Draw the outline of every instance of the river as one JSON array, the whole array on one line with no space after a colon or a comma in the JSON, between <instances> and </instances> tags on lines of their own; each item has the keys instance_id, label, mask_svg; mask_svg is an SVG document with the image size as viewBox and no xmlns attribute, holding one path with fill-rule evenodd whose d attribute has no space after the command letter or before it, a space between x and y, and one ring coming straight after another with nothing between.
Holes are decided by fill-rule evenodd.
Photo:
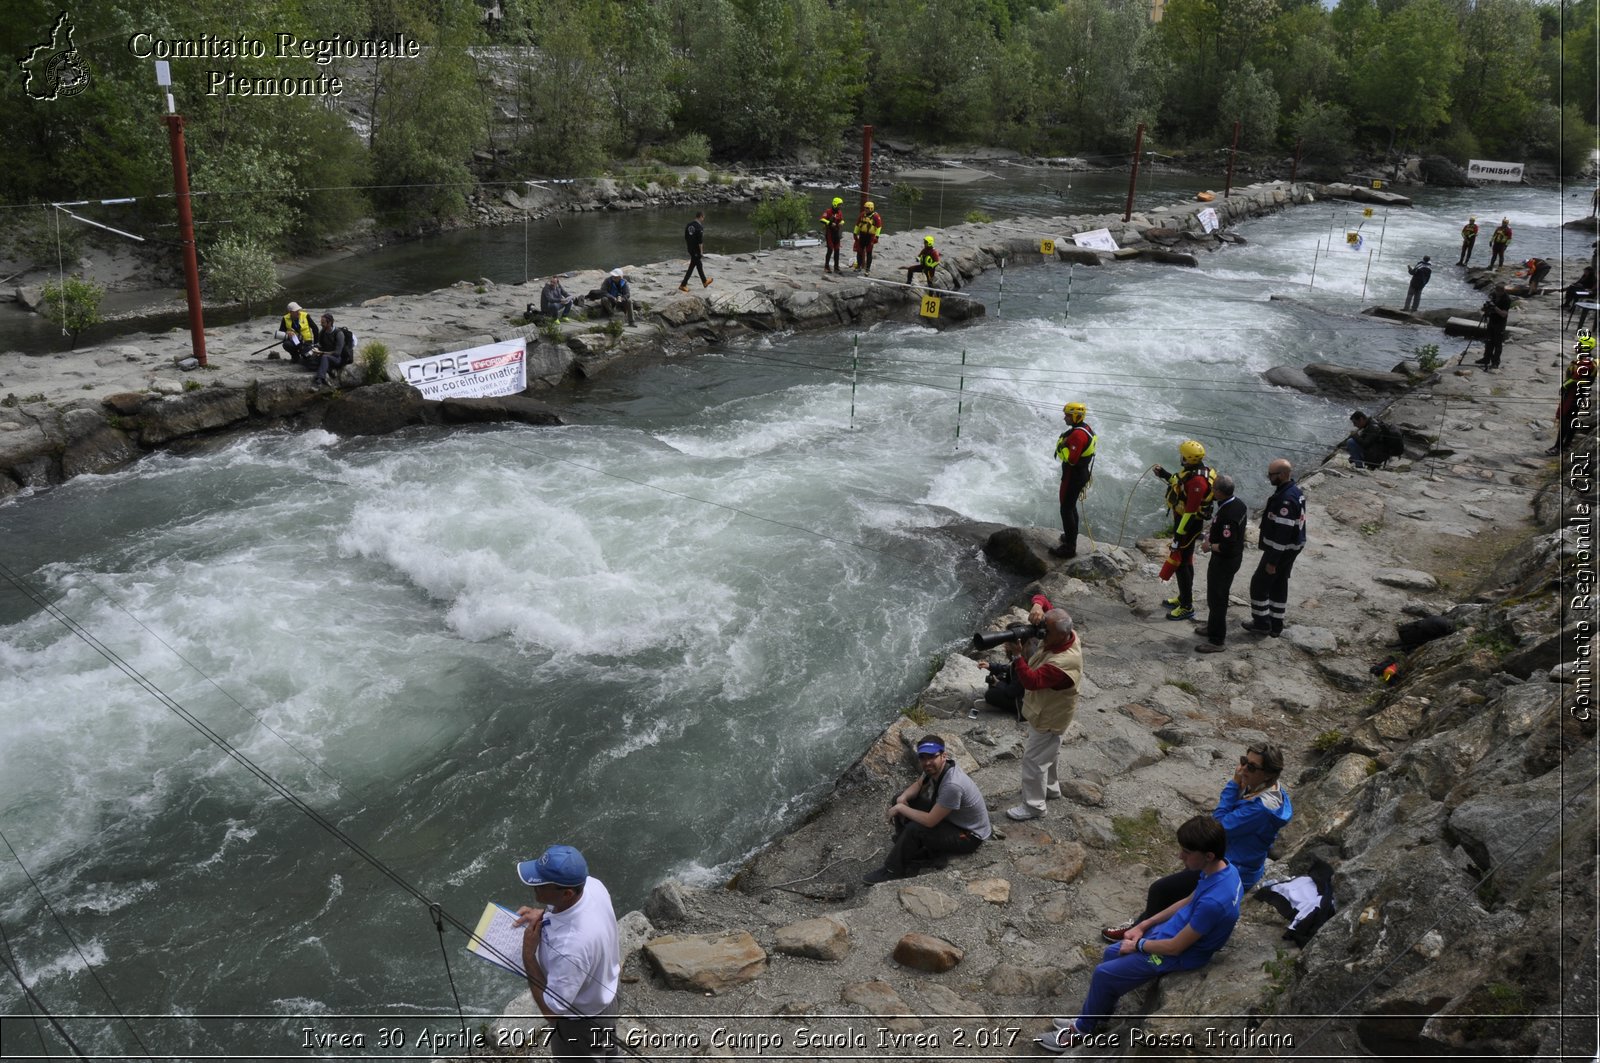
<instances>
[{"instance_id":1,"label":"river","mask_svg":"<svg viewBox=\"0 0 1600 1063\"><path fill-rule=\"evenodd\" d=\"M504 427L344 440L319 432L262 434L192 458L160 453L116 475L86 477L0 505L5 581L0 588L0 924L22 974L52 1013L104 1015L121 1008L153 1054L300 1054L300 1015L454 1013L437 937L424 907L218 750L165 702L179 704L407 881L470 923L486 901L525 902L512 866L554 841L580 845L625 912L665 876L715 883L765 840L804 815L995 603L994 582L968 550L923 530L961 518L1053 526L1056 471L1049 458L1064 400L1084 400L1102 440L1085 516L1095 539L1126 542L1154 530L1161 492L1142 472L1194 435L1257 505L1269 457L1316 463L1347 429L1348 405L1264 387L1260 370L1324 359L1384 369L1439 334L1359 317L1360 306L1400 300L1406 263L1427 252L1439 263L1423 307L1481 302L1449 266L1464 213L1517 222L1516 256L1562 250L1561 201L1553 191L1430 192L1416 210L1362 215L1344 203L1311 206L1242 225L1249 242L1203 258L1201 268L1013 266L970 285L991 316L962 330L887 323L861 332L770 336L594 384L567 398L567 428ZM468 1012L497 1012L518 987L446 936L455 983ZM0 982L0 1054L40 1051L26 1002L11 981ZM79 1017L64 1024L86 1051L139 1053L133 1034L117 1021ZM1093 612L1080 616L1093 668ZM1342 235L1362 224L1359 251Z\"/></svg>"}]
</instances>

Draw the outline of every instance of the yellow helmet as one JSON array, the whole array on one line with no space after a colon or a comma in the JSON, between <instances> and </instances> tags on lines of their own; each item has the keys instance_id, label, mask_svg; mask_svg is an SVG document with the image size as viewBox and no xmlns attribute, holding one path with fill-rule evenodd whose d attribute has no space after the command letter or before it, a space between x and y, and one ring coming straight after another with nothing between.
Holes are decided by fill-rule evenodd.
<instances>
[{"instance_id":1,"label":"yellow helmet","mask_svg":"<svg viewBox=\"0 0 1600 1063\"><path fill-rule=\"evenodd\" d=\"M925 236L924 239L925 244L930 245L930 246L934 244L934 238L931 234Z\"/></svg>"},{"instance_id":2,"label":"yellow helmet","mask_svg":"<svg viewBox=\"0 0 1600 1063\"><path fill-rule=\"evenodd\" d=\"M1573 348L1576 353L1587 353L1592 354L1596 348L1596 339L1586 330L1580 330L1578 334Z\"/></svg>"},{"instance_id":3,"label":"yellow helmet","mask_svg":"<svg viewBox=\"0 0 1600 1063\"><path fill-rule=\"evenodd\" d=\"M875 210L875 206L874 202L870 201L865 201L864 208L869 211Z\"/></svg>"},{"instance_id":4,"label":"yellow helmet","mask_svg":"<svg viewBox=\"0 0 1600 1063\"><path fill-rule=\"evenodd\" d=\"M834 197L832 200L832 206L836 207L841 206L843 202L842 198L838 197Z\"/></svg>"},{"instance_id":5,"label":"yellow helmet","mask_svg":"<svg viewBox=\"0 0 1600 1063\"><path fill-rule=\"evenodd\" d=\"M1071 423L1077 424L1081 423L1085 420L1087 411L1086 405L1080 402L1069 402L1063 406L1063 413Z\"/></svg>"},{"instance_id":6,"label":"yellow helmet","mask_svg":"<svg viewBox=\"0 0 1600 1063\"><path fill-rule=\"evenodd\" d=\"M1183 441L1178 448L1181 459L1186 464L1196 464L1202 461L1206 455L1205 447L1199 442L1191 439Z\"/></svg>"}]
</instances>

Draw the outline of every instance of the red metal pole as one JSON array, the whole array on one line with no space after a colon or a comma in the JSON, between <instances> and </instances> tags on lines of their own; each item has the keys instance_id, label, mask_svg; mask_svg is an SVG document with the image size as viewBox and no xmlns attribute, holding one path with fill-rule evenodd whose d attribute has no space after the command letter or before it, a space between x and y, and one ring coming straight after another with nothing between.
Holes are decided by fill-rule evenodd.
<instances>
[{"instance_id":1,"label":"red metal pole","mask_svg":"<svg viewBox=\"0 0 1600 1063\"><path fill-rule=\"evenodd\" d=\"M193 353L200 366L207 366L197 255L192 215L183 128L182 115L169 114L163 117L169 129L169 137L173 161L175 194L178 208L181 244L183 248L186 280L188 314Z\"/></svg>"},{"instance_id":2,"label":"red metal pole","mask_svg":"<svg viewBox=\"0 0 1600 1063\"><path fill-rule=\"evenodd\" d=\"M1303 137L1297 140L1290 180L1291 184L1296 181L1299 162L1300 162L1303 144Z\"/></svg>"},{"instance_id":3,"label":"red metal pole","mask_svg":"<svg viewBox=\"0 0 1600 1063\"><path fill-rule=\"evenodd\" d=\"M1124 222L1130 221L1142 147L1142 139L1145 128L1144 123L1139 123L1136 130L1136 139L1133 154L1133 161L1130 176L1129 187L1125 207Z\"/></svg>"},{"instance_id":4,"label":"red metal pole","mask_svg":"<svg viewBox=\"0 0 1600 1063\"><path fill-rule=\"evenodd\" d=\"M870 186L873 126L866 124L863 128L863 156L861 180L861 194L860 198L862 206L870 197Z\"/></svg>"},{"instance_id":5,"label":"red metal pole","mask_svg":"<svg viewBox=\"0 0 1600 1063\"><path fill-rule=\"evenodd\" d=\"M1233 128L1233 135L1229 158L1224 198L1231 196L1231 183L1234 169L1234 165L1241 125L1240 121L1235 121Z\"/></svg>"}]
</instances>

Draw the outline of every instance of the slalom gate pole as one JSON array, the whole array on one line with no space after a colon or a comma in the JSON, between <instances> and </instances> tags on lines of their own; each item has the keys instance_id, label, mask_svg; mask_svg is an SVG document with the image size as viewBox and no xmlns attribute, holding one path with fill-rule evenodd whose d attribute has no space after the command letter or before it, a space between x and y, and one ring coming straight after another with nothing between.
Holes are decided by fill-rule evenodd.
<instances>
[{"instance_id":1,"label":"slalom gate pole","mask_svg":"<svg viewBox=\"0 0 1600 1063\"><path fill-rule=\"evenodd\" d=\"M1314 250L1313 264L1308 288L1314 290L1314 284L1317 265L1317 258L1320 252L1320 241Z\"/></svg>"},{"instance_id":2,"label":"slalom gate pole","mask_svg":"<svg viewBox=\"0 0 1600 1063\"><path fill-rule=\"evenodd\" d=\"M1368 279L1372 262L1373 251L1369 250L1367 265L1364 273L1362 293L1361 297L1364 302L1368 284Z\"/></svg>"},{"instance_id":3,"label":"slalom gate pole","mask_svg":"<svg viewBox=\"0 0 1600 1063\"><path fill-rule=\"evenodd\" d=\"M996 318L999 319L1002 315L1001 310L1003 306L1004 285L1005 273L1005 261L1002 257L999 262L1000 277L996 308Z\"/></svg>"},{"instance_id":4,"label":"slalom gate pole","mask_svg":"<svg viewBox=\"0 0 1600 1063\"><path fill-rule=\"evenodd\" d=\"M955 434L956 444L959 448L961 424L961 419L964 403L964 369L966 362L967 352L963 348L961 358L961 364L963 368L963 372L959 379L958 392L958 407Z\"/></svg>"},{"instance_id":5,"label":"slalom gate pole","mask_svg":"<svg viewBox=\"0 0 1600 1063\"><path fill-rule=\"evenodd\" d=\"M857 372L859 356L859 333L854 338L852 361L850 420L852 431L854 426L856 392L857 388Z\"/></svg>"}]
</instances>

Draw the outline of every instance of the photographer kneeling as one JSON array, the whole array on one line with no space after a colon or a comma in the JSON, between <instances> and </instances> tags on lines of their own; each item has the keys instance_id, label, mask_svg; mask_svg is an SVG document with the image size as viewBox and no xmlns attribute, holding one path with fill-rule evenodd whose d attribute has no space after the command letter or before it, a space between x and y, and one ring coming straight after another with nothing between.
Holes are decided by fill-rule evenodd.
<instances>
[{"instance_id":1,"label":"photographer kneeling","mask_svg":"<svg viewBox=\"0 0 1600 1063\"><path fill-rule=\"evenodd\" d=\"M886 817L896 836L883 866L863 876L866 885L915 875L918 866L942 866L944 856L973 853L992 831L984 798L976 785L947 753L943 738L929 734L917 742L916 751L922 773L890 805Z\"/></svg>"}]
</instances>

